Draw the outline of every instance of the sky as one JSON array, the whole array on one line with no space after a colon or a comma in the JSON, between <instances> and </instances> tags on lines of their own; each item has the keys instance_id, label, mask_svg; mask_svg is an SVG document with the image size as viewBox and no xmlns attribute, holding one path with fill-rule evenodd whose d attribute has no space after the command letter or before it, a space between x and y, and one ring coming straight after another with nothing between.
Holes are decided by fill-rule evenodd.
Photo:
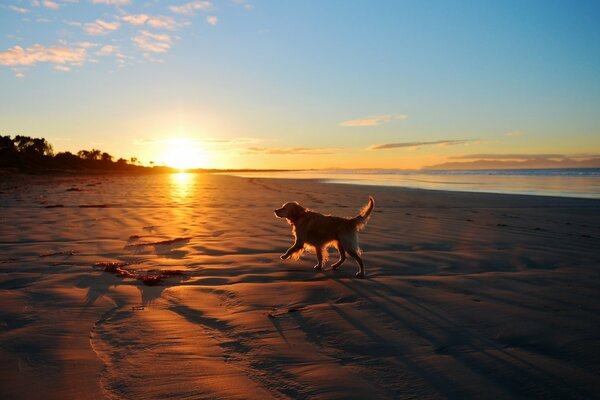
<instances>
[{"instance_id":1,"label":"sky","mask_svg":"<svg viewBox=\"0 0 600 400\"><path fill-rule=\"evenodd\" d=\"M179 0L0 0L0 134L45 137L58 152L97 148L123 158L137 157L144 164L223 168L389 168L414 169L456 160L493 159L523 160L547 157L581 159L600 155L600 1L432 1L395 1Z\"/></svg>"}]
</instances>

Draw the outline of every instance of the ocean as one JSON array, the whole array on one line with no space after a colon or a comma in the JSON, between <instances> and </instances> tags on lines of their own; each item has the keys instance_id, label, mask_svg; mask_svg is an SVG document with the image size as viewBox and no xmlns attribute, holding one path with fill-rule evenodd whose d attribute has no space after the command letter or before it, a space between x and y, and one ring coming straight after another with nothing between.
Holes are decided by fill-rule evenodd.
<instances>
[{"instance_id":1,"label":"ocean","mask_svg":"<svg viewBox=\"0 0 600 400\"><path fill-rule=\"evenodd\" d=\"M514 169L492 170L435 170L419 171L387 170L322 170L275 172L246 172L232 174L237 176L252 177L296 179L315 179L326 182L344 184L400 187L421 189L516 194L586 198L600 198L600 168L586 168L582 169Z\"/></svg>"}]
</instances>

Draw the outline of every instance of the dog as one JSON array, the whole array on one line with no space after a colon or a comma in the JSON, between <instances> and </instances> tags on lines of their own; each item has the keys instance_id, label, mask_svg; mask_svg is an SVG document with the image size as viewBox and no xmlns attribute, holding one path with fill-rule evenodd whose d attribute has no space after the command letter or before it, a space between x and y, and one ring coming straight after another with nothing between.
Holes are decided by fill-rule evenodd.
<instances>
[{"instance_id":1,"label":"dog","mask_svg":"<svg viewBox=\"0 0 600 400\"><path fill-rule=\"evenodd\" d=\"M292 229L295 240L294 244L279 258L283 260L290 258L298 259L305 249L315 249L318 263L313 268L322 270L328 247L333 246L337 248L340 257L338 261L332 265L333 270L338 269L346 259L346 253L356 260L359 266L356 276L360 278L365 276L364 264L360 256L361 252L358 242L358 233L368 222L374 208L374 199L370 195L368 204L364 206L358 216L351 218L344 218L326 215L311 211L303 207L296 202L289 202L273 212L279 218L286 218Z\"/></svg>"}]
</instances>

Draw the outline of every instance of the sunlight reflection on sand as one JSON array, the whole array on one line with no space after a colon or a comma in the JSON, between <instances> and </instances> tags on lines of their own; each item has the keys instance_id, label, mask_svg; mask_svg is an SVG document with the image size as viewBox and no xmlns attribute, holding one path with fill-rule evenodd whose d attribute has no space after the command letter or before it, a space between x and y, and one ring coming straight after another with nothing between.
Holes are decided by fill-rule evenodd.
<instances>
[{"instance_id":1,"label":"sunlight reflection on sand","mask_svg":"<svg viewBox=\"0 0 600 400\"><path fill-rule=\"evenodd\" d=\"M189 196L191 192L191 189L195 182L197 174L185 172L178 173L170 174L171 190L171 195L175 201L179 201L183 200Z\"/></svg>"}]
</instances>

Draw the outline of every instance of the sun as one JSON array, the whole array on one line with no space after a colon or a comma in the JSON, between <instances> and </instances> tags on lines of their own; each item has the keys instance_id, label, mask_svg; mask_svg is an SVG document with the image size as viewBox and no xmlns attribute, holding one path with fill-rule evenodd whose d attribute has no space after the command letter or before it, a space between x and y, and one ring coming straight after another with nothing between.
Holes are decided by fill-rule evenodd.
<instances>
[{"instance_id":1,"label":"sun","mask_svg":"<svg viewBox=\"0 0 600 400\"><path fill-rule=\"evenodd\" d=\"M205 165L206 157L206 153L194 143L187 140L171 140L165 152L163 159L164 164L170 167L178 169L182 171L203 167Z\"/></svg>"}]
</instances>

